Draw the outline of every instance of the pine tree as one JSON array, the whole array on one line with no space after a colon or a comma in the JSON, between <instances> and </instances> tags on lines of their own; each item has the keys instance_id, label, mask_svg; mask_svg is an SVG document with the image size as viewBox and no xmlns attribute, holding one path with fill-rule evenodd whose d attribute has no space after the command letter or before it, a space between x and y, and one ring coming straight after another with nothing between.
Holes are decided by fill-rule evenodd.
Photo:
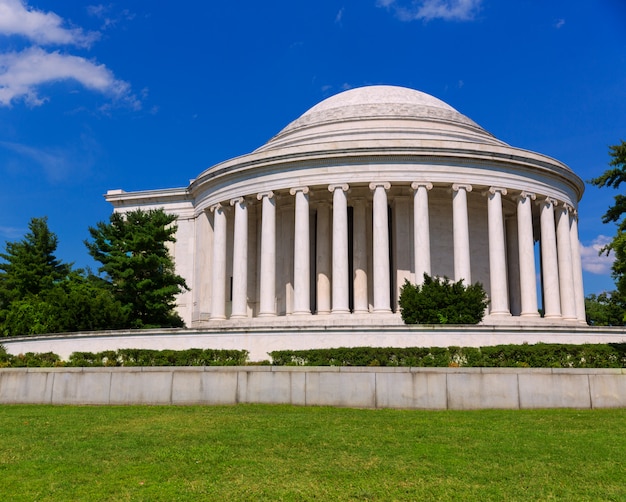
<instances>
[{"instance_id":1,"label":"pine tree","mask_svg":"<svg viewBox=\"0 0 626 502\"><path fill-rule=\"evenodd\" d=\"M67 276L71 268L71 264L65 264L56 258L55 253L58 242L57 236L49 230L46 217L31 219L28 226L29 230L21 241L6 243L6 253L0 253L0 258L5 262L0 264L0 310L5 310L11 301L38 294L51 288L54 284Z\"/></svg>"},{"instance_id":2,"label":"pine tree","mask_svg":"<svg viewBox=\"0 0 626 502\"><path fill-rule=\"evenodd\" d=\"M174 311L176 295L188 289L185 280L174 272L174 264L166 245L175 242L175 216L167 214L161 209L145 211L138 210L122 214L113 212L109 223L101 222L89 229L92 240L85 243L92 257L103 265L99 269L115 298L121 302L132 327L140 328L155 327L178 327L183 325L183 321Z\"/></svg>"}]
</instances>

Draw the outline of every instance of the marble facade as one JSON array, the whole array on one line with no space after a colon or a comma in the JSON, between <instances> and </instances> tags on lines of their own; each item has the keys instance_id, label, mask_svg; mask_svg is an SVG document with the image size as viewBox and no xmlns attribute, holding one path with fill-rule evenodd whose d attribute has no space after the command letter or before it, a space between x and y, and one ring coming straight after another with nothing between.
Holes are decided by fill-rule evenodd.
<instances>
[{"instance_id":1,"label":"marble facade","mask_svg":"<svg viewBox=\"0 0 626 502\"><path fill-rule=\"evenodd\" d=\"M116 211L160 207L178 216L177 241L172 250L178 273L185 277L192 290L180 296L178 310L189 327L208 326L219 321L239 325L253 319L293 316L304 324L314 316L317 321L346 315L357 324L368 316L397 316L399 291L405 279L420 283L424 273L484 284L490 299L487 324L585 323L584 298L576 212L585 185L567 166L549 157L507 145L440 100L416 90L390 86L372 86L350 90L331 97L314 106L259 149L208 168L185 188L134 192L113 189L105 195Z\"/></svg>"}]
</instances>

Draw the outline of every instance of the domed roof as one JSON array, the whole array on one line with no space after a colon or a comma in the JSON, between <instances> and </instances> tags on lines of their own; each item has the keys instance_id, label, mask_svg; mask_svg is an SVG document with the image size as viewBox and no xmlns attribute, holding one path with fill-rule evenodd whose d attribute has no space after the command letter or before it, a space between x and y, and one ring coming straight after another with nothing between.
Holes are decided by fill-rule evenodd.
<instances>
[{"instance_id":1,"label":"domed roof","mask_svg":"<svg viewBox=\"0 0 626 502\"><path fill-rule=\"evenodd\" d=\"M465 141L504 145L481 127L446 103L428 94L408 88L384 85L378 85L352 89L330 97L314 106L290 124L257 151L271 150L295 146L308 149L316 145L332 143L343 147L347 141L401 141L438 140Z\"/></svg>"},{"instance_id":2,"label":"domed roof","mask_svg":"<svg viewBox=\"0 0 626 502\"><path fill-rule=\"evenodd\" d=\"M333 109L361 105L398 105L402 104L407 105L426 106L443 109L458 113L456 110L444 102L428 94L415 90L403 87L384 85L377 85L351 89L328 98L313 107L303 114L303 117L320 112L324 112Z\"/></svg>"}]
</instances>

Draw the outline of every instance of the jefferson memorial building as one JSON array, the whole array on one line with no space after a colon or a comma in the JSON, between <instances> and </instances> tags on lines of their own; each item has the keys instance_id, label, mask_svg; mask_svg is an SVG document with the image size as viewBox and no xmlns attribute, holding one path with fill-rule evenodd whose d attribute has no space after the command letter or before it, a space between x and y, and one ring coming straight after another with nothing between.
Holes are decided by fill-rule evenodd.
<instances>
[{"instance_id":1,"label":"jefferson memorial building","mask_svg":"<svg viewBox=\"0 0 626 502\"><path fill-rule=\"evenodd\" d=\"M118 212L159 207L178 217L177 241L171 248L178 274L185 278L190 289L179 297L178 310L188 327L222 327L280 323L329 325L343 324L400 324L398 297L405 280L421 283L424 273L483 284L490 301L484 325L586 324L576 209L584 189L583 181L564 164L545 155L509 146L439 99L415 90L391 86L371 86L344 91L312 107L257 150L206 169L185 188L129 192L111 189L105 196Z\"/></svg>"}]
</instances>

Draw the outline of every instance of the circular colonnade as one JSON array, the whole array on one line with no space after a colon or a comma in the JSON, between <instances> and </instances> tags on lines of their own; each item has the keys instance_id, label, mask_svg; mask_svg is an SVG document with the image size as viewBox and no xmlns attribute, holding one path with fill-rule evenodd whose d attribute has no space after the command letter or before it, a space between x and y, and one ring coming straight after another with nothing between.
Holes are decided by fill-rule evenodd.
<instances>
[{"instance_id":1,"label":"circular colonnade","mask_svg":"<svg viewBox=\"0 0 626 502\"><path fill-rule=\"evenodd\" d=\"M399 291L405 280L421 283L424 273L483 284L491 300L486 324L585 323L582 271L577 228L577 207L585 185L567 166L547 156L509 146L442 101L413 89L389 86L371 86L346 91L318 103L255 152L218 164L203 172L185 188L136 192L109 191L106 197L118 211L159 207L178 216L177 242L172 249L177 271L192 289L180 296L178 310L188 326L240 325L255 319L287 316L305 326L309 321L332 323L338 314L353 324L368 323L368 317L397 316Z\"/></svg>"}]
</instances>

